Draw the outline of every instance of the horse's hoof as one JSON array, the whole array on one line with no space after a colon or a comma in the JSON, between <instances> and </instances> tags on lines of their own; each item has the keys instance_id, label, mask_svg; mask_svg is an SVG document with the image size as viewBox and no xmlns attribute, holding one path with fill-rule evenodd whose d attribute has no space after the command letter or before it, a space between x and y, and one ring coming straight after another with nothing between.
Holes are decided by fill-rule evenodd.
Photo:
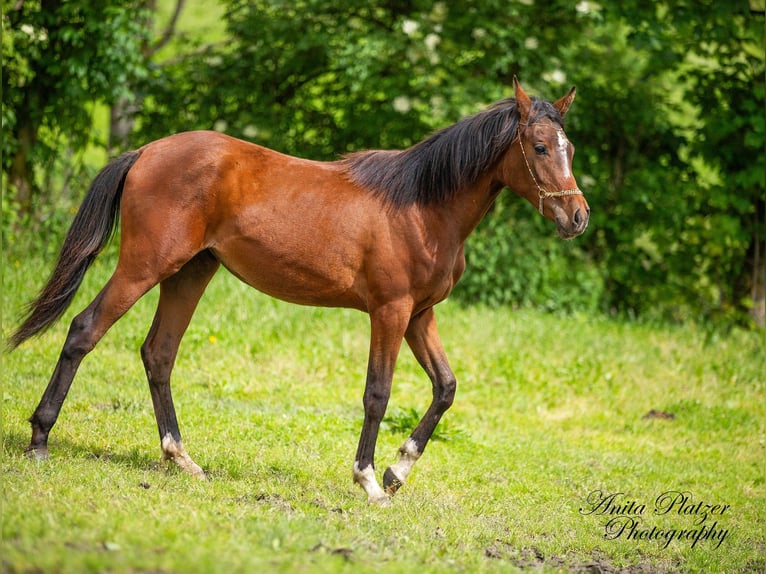
<instances>
[{"instance_id":1,"label":"horse's hoof","mask_svg":"<svg viewBox=\"0 0 766 574\"><path fill-rule=\"evenodd\" d=\"M393 472L390 467L386 469L383 478L383 487L385 491L388 496L393 496L403 484L403 483Z\"/></svg>"},{"instance_id":2,"label":"horse's hoof","mask_svg":"<svg viewBox=\"0 0 766 574\"><path fill-rule=\"evenodd\" d=\"M196 465L195 464L196 468L188 471L193 478L203 481L207 481L208 477L202 468Z\"/></svg>"},{"instance_id":3,"label":"horse's hoof","mask_svg":"<svg viewBox=\"0 0 766 574\"><path fill-rule=\"evenodd\" d=\"M192 478L204 481L209 479L203 469L192 460L187 454L183 456L178 456L167 459L176 465L176 467L184 474L190 475Z\"/></svg>"},{"instance_id":4,"label":"horse's hoof","mask_svg":"<svg viewBox=\"0 0 766 574\"><path fill-rule=\"evenodd\" d=\"M380 507L388 507L392 506L392 502L390 497L387 495L383 495L385 496L368 497L368 504L373 505Z\"/></svg>"},{"instance_id":5,"label":"horse's hoof","mask_svg":"<svg viewBox=\"0 0 766 574\"><path fill-rule=\"evenodd\" d=\"M36 447L30 446L25 449L25 455L28 459L33 460L47 460L49 457L48 449L44 447Z\"/></svg>"}]
</instances>

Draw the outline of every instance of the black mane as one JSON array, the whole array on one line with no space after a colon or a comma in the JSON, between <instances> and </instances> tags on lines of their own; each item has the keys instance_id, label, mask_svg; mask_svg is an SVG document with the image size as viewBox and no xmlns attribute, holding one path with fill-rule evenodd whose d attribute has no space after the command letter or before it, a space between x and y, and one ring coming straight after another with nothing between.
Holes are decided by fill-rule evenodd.
<instances>
[{"instance_id":1,"label":"black mane","mask_svg":"<svg viewBox=\"0 0 766 574\"><path fill-rule=\"evenodd\" d=\"M405 150L377 150L352 153L343 158L349 178L358 185L369 189L394 207L403 207L414 204L425 205L447 201L461 190L471 185L498 162L516 138L520 120L515 98L509 98L496 103L487 109L439 131ZM544 116L563 126L562 117L550 103L532 97L529 124Z\"/></svg>"}]
</instances>

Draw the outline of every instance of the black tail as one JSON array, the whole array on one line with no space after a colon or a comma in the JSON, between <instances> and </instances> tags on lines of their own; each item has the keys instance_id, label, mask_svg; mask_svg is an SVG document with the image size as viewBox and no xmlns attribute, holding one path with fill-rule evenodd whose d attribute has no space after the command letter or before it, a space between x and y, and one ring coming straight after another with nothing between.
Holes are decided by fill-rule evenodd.
<instances>
[{"instance_id":1,"label":"black tail","mask_svg":"<svg viewBox=\"0 0 766 574\"><path fill-rule=\"evenodd\" d=\"M121 197L126 175L141 154L132 150L120 156L101 170L94 180L67 234L54 270L49 280L38 296L27 308L25 320L9 340L9 345L12 350L30 337L46 330L66 311L82 281L87 270L98 254L108 243L115 230L119 217Z\"/></svg>"}]
</instances>

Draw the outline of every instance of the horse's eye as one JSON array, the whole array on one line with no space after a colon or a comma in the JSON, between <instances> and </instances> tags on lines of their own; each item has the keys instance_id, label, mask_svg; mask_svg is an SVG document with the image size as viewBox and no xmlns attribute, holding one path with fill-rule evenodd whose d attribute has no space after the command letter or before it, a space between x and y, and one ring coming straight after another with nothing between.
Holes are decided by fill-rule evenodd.
<instances>
[{"instance_id":1,"label":"horse's eye","mask_svg":"<svg viewBox=\"0 0 766 574\"><path fill-rule=\"evenodd\" d=\"M534 146L535 152L539 155L545 155L547 152L547 148L543 145L539 144Z\"/></svg>"}]
</instances>

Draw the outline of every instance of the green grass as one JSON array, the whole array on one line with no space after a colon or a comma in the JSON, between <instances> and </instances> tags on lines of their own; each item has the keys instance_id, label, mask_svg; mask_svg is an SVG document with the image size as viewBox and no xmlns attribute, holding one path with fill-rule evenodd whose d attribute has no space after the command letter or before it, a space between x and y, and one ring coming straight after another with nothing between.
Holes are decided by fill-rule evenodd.
<instances>
[{"instance_id":1,"label":"green grass","mask_svg":"<svg viewBox=\"0 0 766 574\"><path fill-rule=\"evenodd\" d=\"M368 343L368 323L365 315L347 310L302 308L270 300L221 271L208 289L183 343L174 374L174 391L186 447L212 478L201 483L160 462L158 437L138 350L151 320L157 292L150 293L123 318L83 363L50 440L51 460L36 463L21 455L30 438L27 422L51 373L71 317L91 299L111 272L113 256L97 260L67 316L49 333L2 357L2 572L378 572L414 572L613 571L632 566L642 571L755 572L765 568L765 370L763 333L715 333L699 327L658 327L585 316L553 316L530 311L462 307L449 301L439 307L440 331L459 381L457 401L391 508L368 507L363 491L351 483L351 468L362 417L361 401ZM675 513L652 515L653 500L668 490L691 492L694 502L731 505L723 515L707 518L729 533L717 549L712 541L664 541L604 539L606 516L581 514L589 494L596 489L647 505L643 528L699 529L698 517ZM405 346L398 366L389 412L377 447L379 470L393 462L408 427L429 402L430 385ZM50 262L6 259L2 307L6 337L24 301L39 288ZM675 419L642 418L651 409L674 414Z\"/></svg>"}]
</instances>

